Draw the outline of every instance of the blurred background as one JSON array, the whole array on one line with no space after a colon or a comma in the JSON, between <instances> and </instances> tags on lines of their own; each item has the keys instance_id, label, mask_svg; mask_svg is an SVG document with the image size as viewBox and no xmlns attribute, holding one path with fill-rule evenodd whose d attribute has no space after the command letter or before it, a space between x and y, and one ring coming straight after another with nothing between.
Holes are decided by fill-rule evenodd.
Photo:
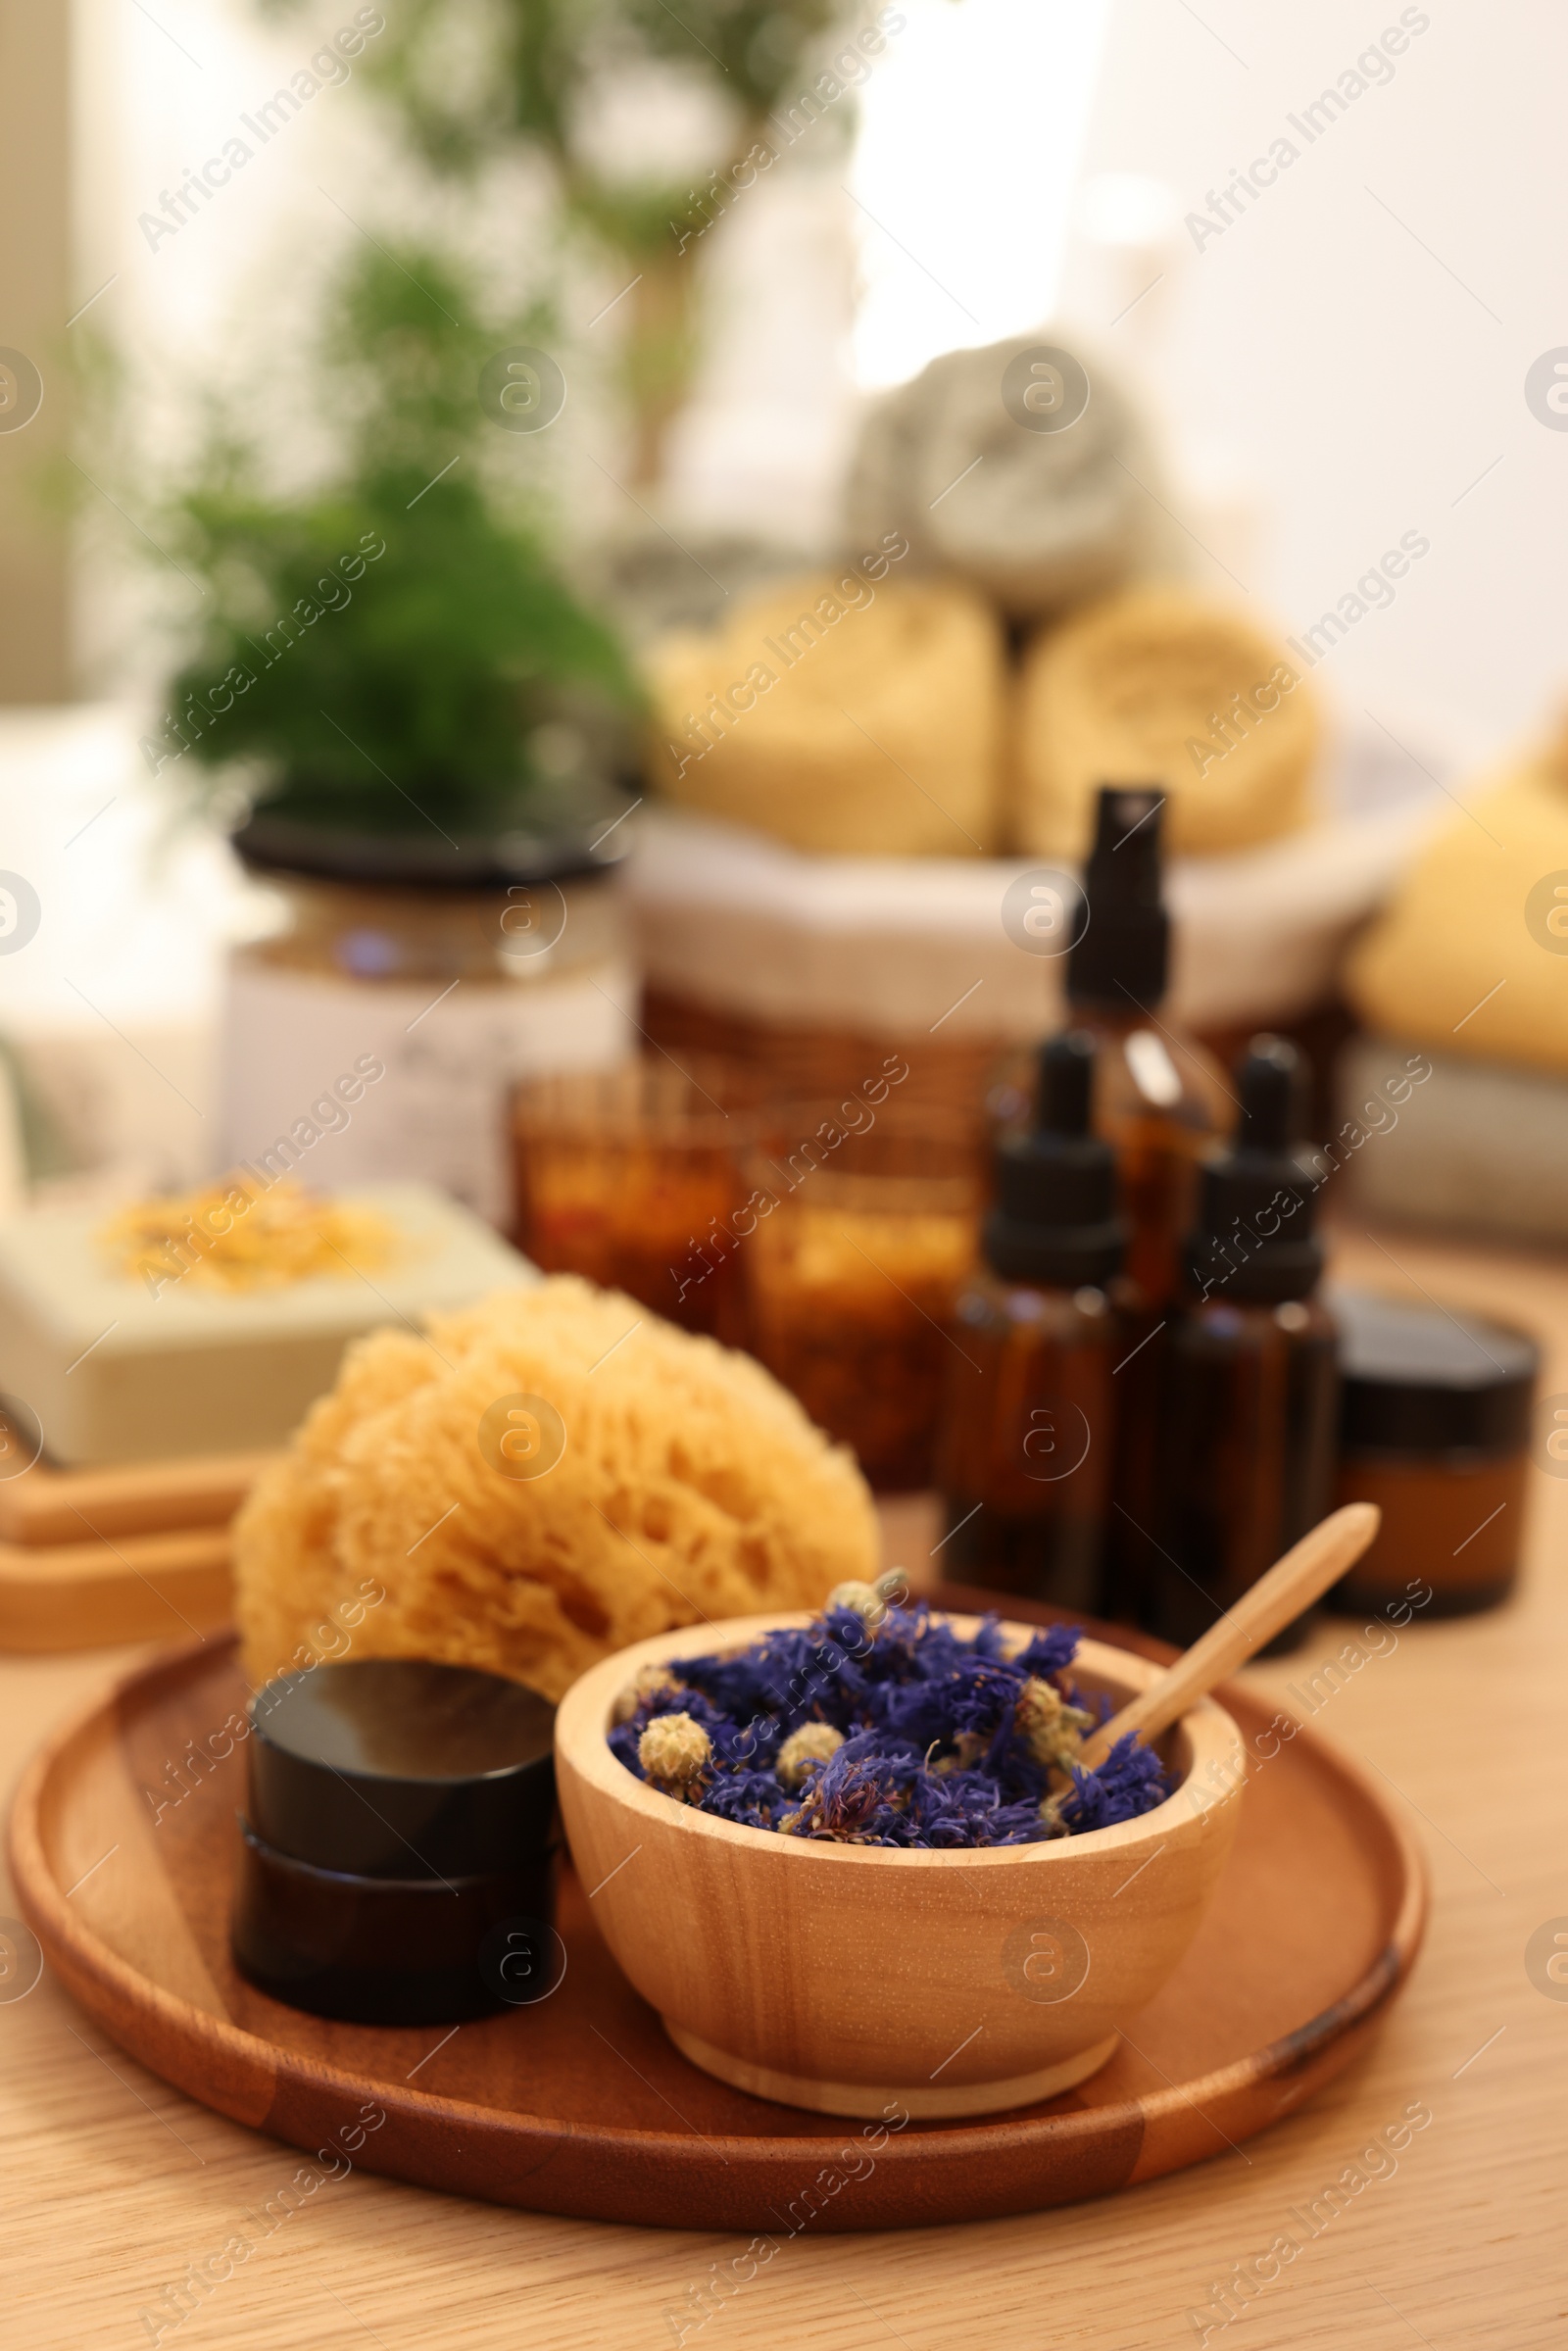
<instances>
[{"instance_id":1,"label":"blurred background","mask_svg":"<svg viewBox=\"0 0 1568 2351\"><path fill-rule=\"evenodd\" d=\"M1220 2078L1238 2134L1248 2069L1280 2109L1383 2013L1420 1914L1382 1787L1418 1789L1442 1890L1431 2013L1361 2086L1465 2075L1517 2016L1525 1930L1487 1868L1540 1906L1527 1970L1555 1999L1568 1909L1537 1835L1568 1489L1568 9L1550 0L0 0L0 1649L46 1656L6 1713L28 1742L69 1693L54 1652L198 1635L240 1616L247 1676L406 1653L563 1689L585 1662L665 1623L841 1597L874 1623L877 1556L939 1605L1056 1612L1189 1644L1338 1502L1375 1502L1380 1530L1266 1690L1368 1765L1278 1766L1249 1839L1271 1988L1228 2003L1272 2045ZM211 1933L172 1937L179 1886L147 1859L165 1800L96 1761L46 1836L61 1971L106 2027L165 1939L176 1989L226 1983ZM101 1751L193 1793L216 1642L117 1699L123 1738L56 1741L54 1774ZM1318 1871L1336 1930L1291 1940L1278 1890ZM135 2240L188 2265L195 2225L164 2194ZM1455 1732L1485 1701L1510 1811ZM190 1811L163 1841L222 1874L216 1829ZM1177 2160L1152 2072L1143 2172ZM75 2049L38 2039L85 2132ZM1190 2051L1221 2044L1209 1977ZM1537 2056L1510 2033L1490 2096ZM180 2325L218 2260L164 2296ZM158 1906L125 1907L130 1856Z\"/></svg>"},{"instance_id":2,"label":"blurred background","mask_svg":"<svg viewBox=\"0 0 1568 2351\"><path fill-rule=\"evenodd\" d=\"M1260 1024L1293 1034L1311 1061L1317 1137L1396 1044L1454 1067L1353 1172L1385 1210L1558 1242L1568 1022L1550 879L1568 860L1558 746L1568 366L1558 367L1562 162L1547 115L1568 34L1556 11L1522 0L1505 36L1477 13L1324 5L1307 21L1174 0L905 0L886 8L734 0L90 0L43 14L3 1L0 92L9 230L0 263L0 824L9 911L0 945L0 1199L9 1204L193 1184L289 1130L340 1048L390 1054L393 1081L311 1160L319 1181L417 1174L514 1226L509 1090L529 1075L710 1052L795 1099L851 1086L902 1053L914 1098L973 1123L1004 1052L1056 1020L1061 947L1017 927L1038 872L1076 873L1094 780L1159 786L1176 938L1169 1018L1228 1054Z\"/></svg>"}]
</instances>

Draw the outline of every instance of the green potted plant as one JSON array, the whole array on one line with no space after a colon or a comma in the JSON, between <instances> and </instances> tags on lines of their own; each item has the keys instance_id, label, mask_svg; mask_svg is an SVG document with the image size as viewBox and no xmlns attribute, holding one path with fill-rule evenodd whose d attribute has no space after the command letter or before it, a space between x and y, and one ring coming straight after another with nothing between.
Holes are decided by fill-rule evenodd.
<instances>
[{"instance_id":1,"label":"green potted plant","mask_svg":"<svg viewBox=\"0 0 1568 2351\"><path fill-rule=\"evenodd\" d=\"M371 251L356 260L336 294L316 378L318 405L336 420L341 454L323 480L284 497L261 486L258 457L231 432L217 432L165 520L178 561L206 591L195 641L172 682L165 720L142 743L155 772L172 768L209 802L242 769L255 807L240 846L257 851L305 829L339 838L358 872L416 869L458 880L495 867L494 845L514 837L581 832L615 813L612 767L624 763L637 688L614 631L576 597L547 544L541 517L498 490L486 467L493 429L477 393L486 361L525 330L483 325L459 271L429 253Z\"/></svg>"},{"instance_id":2,"label":"green potted plant","mask_svg":"<svg viewBox=\"0 0 1568 2351\"><path fill-rule=\"evenodd\" d=\"M192 641L142 750L154 770L220 814L240 812L235 849L272 887L272 926L233 952L224 1053L223 1151L233 1160L270 1151L335 1182L395 1173L426 1176L500 1221L508 1202L503 1107L510 1081L526 1069L612 1061L631 1048L634 982L610 879L625 842L637 687L614 631L576 595L548 541L543 511L508 492L501 468L516 440L496 430L480 377L541 323L485 321L461 271L430 252L375 248L356 258L334 291L314 372L314 404L331 423L335 454L309 487L278 494L266 485L258 453L232 430L214 430L194 474L169 502L157 536L205 593ZM368 1078L351 1115L332 1105L331 1083L344 1069Z\"/></svg>"}]
</instances>

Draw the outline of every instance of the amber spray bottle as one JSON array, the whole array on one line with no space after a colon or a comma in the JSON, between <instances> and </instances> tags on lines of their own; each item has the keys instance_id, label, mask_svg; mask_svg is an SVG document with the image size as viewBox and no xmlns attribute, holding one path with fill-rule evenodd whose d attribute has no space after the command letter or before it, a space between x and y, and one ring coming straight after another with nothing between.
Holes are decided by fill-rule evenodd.
<instances>
[{"instance_id":1,"label":"amber spray bottle","mask_svg":"<svg viewBox=\"0 0 1568 2351\"><path fill-rule=\"evenodd\" d=\"M1322 1249L1312 1233L1314 1172L1293 1147L1300 1058L1287 1042L1256 1037L1237 1072L1242 1113L1234 1146L1203 1169L1199 1223L1185 1249L1184 1295L1163 1337L1157 1551L1148 1585L1147 1628L1185 1647L1333 1505L1339 1377L1335 1320L1313 1295L1322 1272ZM1305 1626L1303 1618L1269 1645L1273 1651L1295 1645Z\"/></svg>"},{"instance_id":2,"label":"amber spray bottle","mask_svg":"<svg viewBox=\"0 0 1568 2351\"><path fill-rule=\"evenodd\" d=\"M1126 1344L1120 1273L1127 1238L1115 1205L1116 1172L1111 1148L1089 1130L1096 1043L1084 1032L1068 1032L1041 1051L1036 1127L1002 1139L995 1151L995 1200L982 1230L982 1261L957 1303L936 1464L946 1528L938 1553L946 1576L1078 1610L1099 1610L1112 1450L1113 1372Z\"/></svg>"},{"instance_id":3,"label":"amber spray bottle","mask_svg":"<svg viewBox=\"0 0 1568 2351\"><path fill-rule=\"evenodd\" d=\"M1161 1007L1169 980L1170 925L1161 891L1162 795L1153 789L1106 786L1099 793L1096 838L1084 874L1086 924L1069 953L1066 979L1069 1020L1094 1035L1098 1048L1094 1102L1094 1126L1117 1151L1122 1213L1130 1226L1127 1270L1154 1310L1174 1297L1180 1280L1182 1240L1192 1224L1198 1163L1232 1124L1235 1104L1218 1064Z\"/></svg>"},{"instance_id":4,"label":"amber spray bottle","mask_svg":"<svg viewBox=\"0 0 1568 2351\"><path fill-rule=\"evenodd\" d=\"M1232 1129L1236 1102L1218 1062L1165 1009L1172 934L1162 892L1163 796L1154 788L1103 786L1098 798L1095 840L1084 873L1083 926L1069 954L1065 982L1069 1018L1098 1041L1093 1123L1117 1153L1119 1207L1129 1229L1126 1346L1115 1369L1118 1436L1106 1551L1104 1614L1141 1623L1151 1611L1150 1585L1160 1564L1149 1531L1158 1508L1158 1433L1166 1323L1181 1283L1181 1247L1196 1218L1200 1163Z\"/></svg>"}]
</instances>

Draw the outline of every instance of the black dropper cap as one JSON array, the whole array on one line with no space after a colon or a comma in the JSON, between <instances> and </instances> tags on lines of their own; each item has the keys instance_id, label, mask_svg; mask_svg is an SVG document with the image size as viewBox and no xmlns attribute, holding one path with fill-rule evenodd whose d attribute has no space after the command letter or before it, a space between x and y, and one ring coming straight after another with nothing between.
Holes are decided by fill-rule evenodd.
<instances>
[{"instance_id":1,"label":"black dropper cap","mask_svg":"<svg viewBox=\"0 0 1568 2351\"><path fill-rule=\"evenodd\" d=\"M1103 785L1099 790L1096 837L1083 878L1089 915L1086 929L1067 956L1066 994L1070 1003L1102 1004L1125 1012L1130 1004L1151 1009L1166 993L1170 921L1161 902L1161 831L1165 794L1155 786Z\"/></svg>"},{"instance_id":2,"label":"black dropper cap","mask_svg":"<svg viewBox=\"0 0 1568 2351\"><path fill-rule=\"evenodd\" d=\"M1323 1269L1323 1247L1312 1235L1316 1183L1311 1169L1294 1147L1301 1057L1289 1042L1269 1035L1255 1036L1236 1071L1242 1107L1233 1144L1203 1169L1199 1227L1184 1246L1187 1278L1199 1295L1273 1304L1306 1297L1315 1286Z\"/></svg>"},{"instance_id":3,"label":"black dropper cap","mask_svg":"<svg viewBox=\"0 0 1568 2351\"><path fill-rule=\"evenodd\" d=\"M1125 1249L1125 1229L1115 1212L1115 1162L1110 1147L1090 1132L1090 1109L1096 1047L1091 1034L1071 1030L1051 1040L1041 1051L1037 1121L1034 1131L1006 1137L995 1151L996 1203L985 1220L982 1245L989 1264L1005 1279L1070 1289L1104 1283L1120 1268Z\"/></svg>"}]
</instances>

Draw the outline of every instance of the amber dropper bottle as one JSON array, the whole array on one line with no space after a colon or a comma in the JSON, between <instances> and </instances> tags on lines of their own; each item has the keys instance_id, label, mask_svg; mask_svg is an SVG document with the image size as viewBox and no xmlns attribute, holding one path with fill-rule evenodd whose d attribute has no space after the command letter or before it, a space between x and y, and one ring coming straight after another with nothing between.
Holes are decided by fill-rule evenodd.
<instances>
[{"instance_id":1,"label":"amber dropper bottle","mask_svg":"<svg viewBox=\"0 0 1568 2351\"><path fill-rule=\"evenodd\" d=\"M1184 1296L1164 1337L1157 1552L1149 1581L1148 1629L1185 1647L1333 1505L1339 1383L1336 1322L1313 1295L1322 1272L1322 1249L1312 1233L1314 1174L1293 1147L1300 1057L1284 1040L1256 1037L1237 1072L1242 1113L1234 1146L1203 1170L1199 1224L1185 1248ZM1271 1652L1295 1645L1305 1626L1302 1619L1269 1645Z\"/></svg>"},{"instance_id":2,"label":"amber dropper bottle","mask_svg":"<svg viewBox=\"0 0 1568 2351\"><path fill-rule=\"evenodd\" d=\"M946 1529L938 1553L946 1576L1078 1610L1100 1608L1112 1442L1113 1368L1125 1346L1125 1322L1117 1300L1126 1235L1116 1210L1114 1154L1089 1128L1096 1045L1087 1033L1069 1031L1042 1049L1035 1130L1003 1138L995 1152L995 1200L982 1229L982 1260L956 1307L936 1462Z\"/></svg>"}]
</instances>

